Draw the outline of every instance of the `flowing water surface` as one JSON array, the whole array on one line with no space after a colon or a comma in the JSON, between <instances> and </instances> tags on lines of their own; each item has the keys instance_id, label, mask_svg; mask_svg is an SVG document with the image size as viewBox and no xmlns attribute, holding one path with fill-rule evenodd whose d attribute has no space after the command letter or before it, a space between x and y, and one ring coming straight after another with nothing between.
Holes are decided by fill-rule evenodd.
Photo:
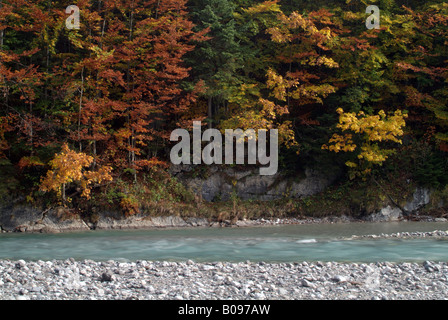
<instances>
[{"instance_id":1,"label":"flowing water surface","mask_svg":"<svg viewBox=\"0 0 448 320\"><path fill-rule=\"evenodd\" d=\"M364 223L293 225L241 228L209 228L163 229L131 231L95 231L55 234L0 234L0 259L48 260L74 258L78 260L86 259L99 260L121 260L125 261L150 260L184 261L190 259L200 262L211 261L254 261L277 262L319 261L364 262L386 261L397 262L409 261L420 262L425 260L448 261L448 240L424 239L377 239L341 240L342 237L357 235L420 231L448 230L448 223L402 222L398 223Z\"/></svg>"}]
</instances>

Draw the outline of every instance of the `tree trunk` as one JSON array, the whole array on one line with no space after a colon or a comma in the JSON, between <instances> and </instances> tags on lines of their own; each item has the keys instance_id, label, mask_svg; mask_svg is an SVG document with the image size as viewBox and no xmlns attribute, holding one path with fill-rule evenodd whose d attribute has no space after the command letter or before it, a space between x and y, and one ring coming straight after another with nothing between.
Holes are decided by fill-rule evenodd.
<instances>
[{"instance_id":1,"label":"tree trunk","mask_svg":"<svg viewBox=\"0 0 448 320\"><path fill-rule=\"evenodd\" d=\"M61 194L63 203L65 206L66 200L66 185L67 184L63 183L61 189Z\"/></svg>"},{"instance_id":2,"label":"tree trunk","mask_svg":"<svg viewBox=\"0 0 448 320\"><path fill-rule=\"evenodd\" d=\"M0 50L3 50L3 44L4 34L4 30L0 30ZM0 11L1 11L3 6L2 1L3 0L0 0Z\"/></svg>"},{"instance_id":3,"label":"tree trunk","mask_svg":"<svg viewBox=\"0 0 448 320\"><path fill-rule=\"evenodd\" d=\"M135 162L135 158L134 145L134 131L132 127L132 123L131 123L133 119L131 119L130 114L131 110L128 110L128 114L127 116L129 129L131 130L131 135L128 140L128 144L131 150L128 153L128 157L129 163L131 167L133 166ZM129 16L129 36L128 40L132 42L133 36L133 27L134 5L134 1L132 1ZM129 88L131 78L130 73L130 62L128 62L126 76L127 86L127 93L131 92L130 91L130 86ZM136 173L134 173L134 180L136 180ZM132 109L132 105L130 108Z\"/></svg>"},{"instance_id":4,"label":"tree trunk","mask_svg":"<svg viewBox=\"0 0 448 320\"><path fill-rule=\"evenodd\" d=\"M3 49L4 39L4 30L0 30L0 51L4 50ZM8 96L7 92L8 92L6 85L4 89L5 97L5 105L8 106ZM0 0L0 12L2 9L2 5L3 7L2 1L3 0ZM1 64L1 57L0 55L0 66Z\"/></svg>"},{"instance_id":5,"label":"tree trunk","mask_svg":"<svg viewBox=\"0 0 448 320\"><path fill-rule=\"evenodd\" d=\"M208 112L209 124L209 128L212 128L212 119L213 115L212 104L212 97L209 97L208 100Z\"/></svg>"},{"instance_id":6,"label":"tree trunk","mask_svg":"<svg viewBox=\"0 0 448 320\"><path fill-rule=\"evenodd\" d=\"M158 0L155 12L155 19L158 19L158 12L160 4L160 0Z\"/></svg>"},{"instance_id":7,"label":"tree trunk","mask_svg":"<svg viewBox=\"0 0 448 320\"><path fill-rule=\"evenodd\" d=\"M78 137L79 147L79 151L82 152L82 145L80 133L81 120L82 104L83 95L84 89L84 65L81 73L81 77L82 83L81 81L80 97L79 104L78 123Z\"/></svg>"},{"instance_id":8,"label":"tree trunk","mask_svg":"<svg viewBox=\"0 0 448 320\"><path fill-rule=\"evenodd\" d=\"M410 212L406 210L401 206L391 197L389 193L387 193L383 187L378 183L376 179L372 176L372 179L377 185L386 195L389 199L397 208L401 210L403 215L405 216L409 216L410 214Z\"/></svg>"},{"instance_id":9,"label":"tree trunk","mask_svg":"<svg viewBox=\"0 0 448 320\"><path fill-rule=\"evenodd\" d=\"M93 143L93 155L92 170L94 170L96 166L96 162L97 150L96 140L94 140Z\"/></svg>"},{"instance_id":10,"label":"tree trunk","mask_svg":"<svg viewBox=\"0 0 448 320\"><path fill-rule=\"evenodd\" d=\"M31 101L29 103L30 108L29 106L30 117L29 121L30 131L29 129L30 145L31 150L30 152L30 156L33 156L34 154L34 140L33 121L33 105Z\"/></svg>"}]
</instances>

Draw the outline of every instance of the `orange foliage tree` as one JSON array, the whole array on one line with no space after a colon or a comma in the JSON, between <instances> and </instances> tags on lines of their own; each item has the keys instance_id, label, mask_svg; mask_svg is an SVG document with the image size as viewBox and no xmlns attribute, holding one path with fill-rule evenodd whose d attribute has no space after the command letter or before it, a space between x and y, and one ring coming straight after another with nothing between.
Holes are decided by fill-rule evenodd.
<instances>
[{"instance_id":1,"label":"orange foliage tree","mask_svg":"<svg viewBox=\"0 0 448 320\"><path fill-rule=\"evenodd\" d=\"M90 198L91 190L94 185L106 181L112 181L112 177L111 174L112 168L108 166L102 166L96 171L85 170L86 167L90 166L93 161L93 157L81 152L77 152L70 150L67 144L64 144L60 153L56 155L54 159L49 163L52 169L48 171L46 176L42 179L41 183L40 190L44 192L52 191L56 191L64 204L71 201L71 199L66 197L65 191L68 184L73 183L78 183L81 189L83 198Z\"/></svg>"}]
</instances>

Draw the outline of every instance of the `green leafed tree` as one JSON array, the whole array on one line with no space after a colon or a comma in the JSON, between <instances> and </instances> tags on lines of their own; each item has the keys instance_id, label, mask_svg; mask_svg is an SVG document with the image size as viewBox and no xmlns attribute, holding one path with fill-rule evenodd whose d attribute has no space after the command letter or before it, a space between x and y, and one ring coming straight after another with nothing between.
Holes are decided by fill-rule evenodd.
<instances>
[{"instance_id":1,"label":"green leafed tree","mask_svg":"<svg viewBox=\"0 0 448 320\"><path fill-rule=\"evenodd\" d=\"M214 118L218 117L221 110L226 108L233 89L241 84L240 71L244 66L242 48L239 43L237 25L234 16L236 5L230 0L189 0L190 17L196 26L195 31L208 30L207 35L209 39L207 41L197 44L196 49L188 56L187 60L192 68L192 79L196 80L203 80L207 88L203 96L207 102L207 108L208 120L211 126Z\"/></svg>"}]
</instances>

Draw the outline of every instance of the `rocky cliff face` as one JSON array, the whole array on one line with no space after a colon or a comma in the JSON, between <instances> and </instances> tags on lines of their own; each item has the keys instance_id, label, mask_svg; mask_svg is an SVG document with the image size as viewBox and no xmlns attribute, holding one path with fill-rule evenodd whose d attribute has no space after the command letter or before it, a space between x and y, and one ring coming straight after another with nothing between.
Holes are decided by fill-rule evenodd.
<instances>
[{"instance_id":1,"label":"rocky cliff face","mask_svg":"<svg viewBox=\"0 0 448 320\"><path fill-rule=\"evenodd\" d=\"M43 211L39 209L27 206L20 205L16 206L12 205L0 208L0 228L2 231L13 232L56 232L90 230L89 226L77 215L67 215L65 208L59 208Z\"/></svg>"},{"instance_id":2,"label":"rocky cliff face","mask_svg":"<svg viewBox=\"0 0 448 320\"><path fill-rule=\"evenodd\" d=\"M187 165L180 165L171 167L171 173L194 192L202 197L206 201L228 200L234 195L243 200L253 199L254 200L272 200L284 197L290 197L295 198L313 195L322 191L334 182L339 173L326 174L307 168L302 176L290 176L280 173L269 176L265 176L259 175L259 169L255 168L240 170L232 168L227 168L223 170L215 166L209 167L205 176L200 177L194 174L195 167Z\"/></svg>"},{"instance_id":3,"label":"rocky cliff face","mask_svg":"<svg viewBox=\"0 0 448 320\"><path fill-rule=\"evenodd\" d=\"M28 232L55 233L71 231L84 231L96 229L98 230L123 229L171 228L190 227L209 227L211 224L207 219L191 217L182 218L177 216L169 216L153 217L143 214L136 215L125 218L121 213L105 211L100 214L97 222L84 221L79 215L72 213L69 209L62 207L55 208L44 211L35 208L24 206L0 207L0 231L5 232Z\"/></svg>"},{"instance_id":4,"label":"rocky cliff face","mask_svg":"<svg viewBox=\"0 0 448 320\"><path fill-rule=\"evenodd\" d=\"M412 198L407 201L403 208L407 213L416 213L421 208L426 205L430 202L430 190L426 188L416 188L412 197ZM379 222L401 221L404 218L402 210L399 208L388 205L379 211L370 215L367 219L368 221Z\"/></svg>"}]
</instances>

